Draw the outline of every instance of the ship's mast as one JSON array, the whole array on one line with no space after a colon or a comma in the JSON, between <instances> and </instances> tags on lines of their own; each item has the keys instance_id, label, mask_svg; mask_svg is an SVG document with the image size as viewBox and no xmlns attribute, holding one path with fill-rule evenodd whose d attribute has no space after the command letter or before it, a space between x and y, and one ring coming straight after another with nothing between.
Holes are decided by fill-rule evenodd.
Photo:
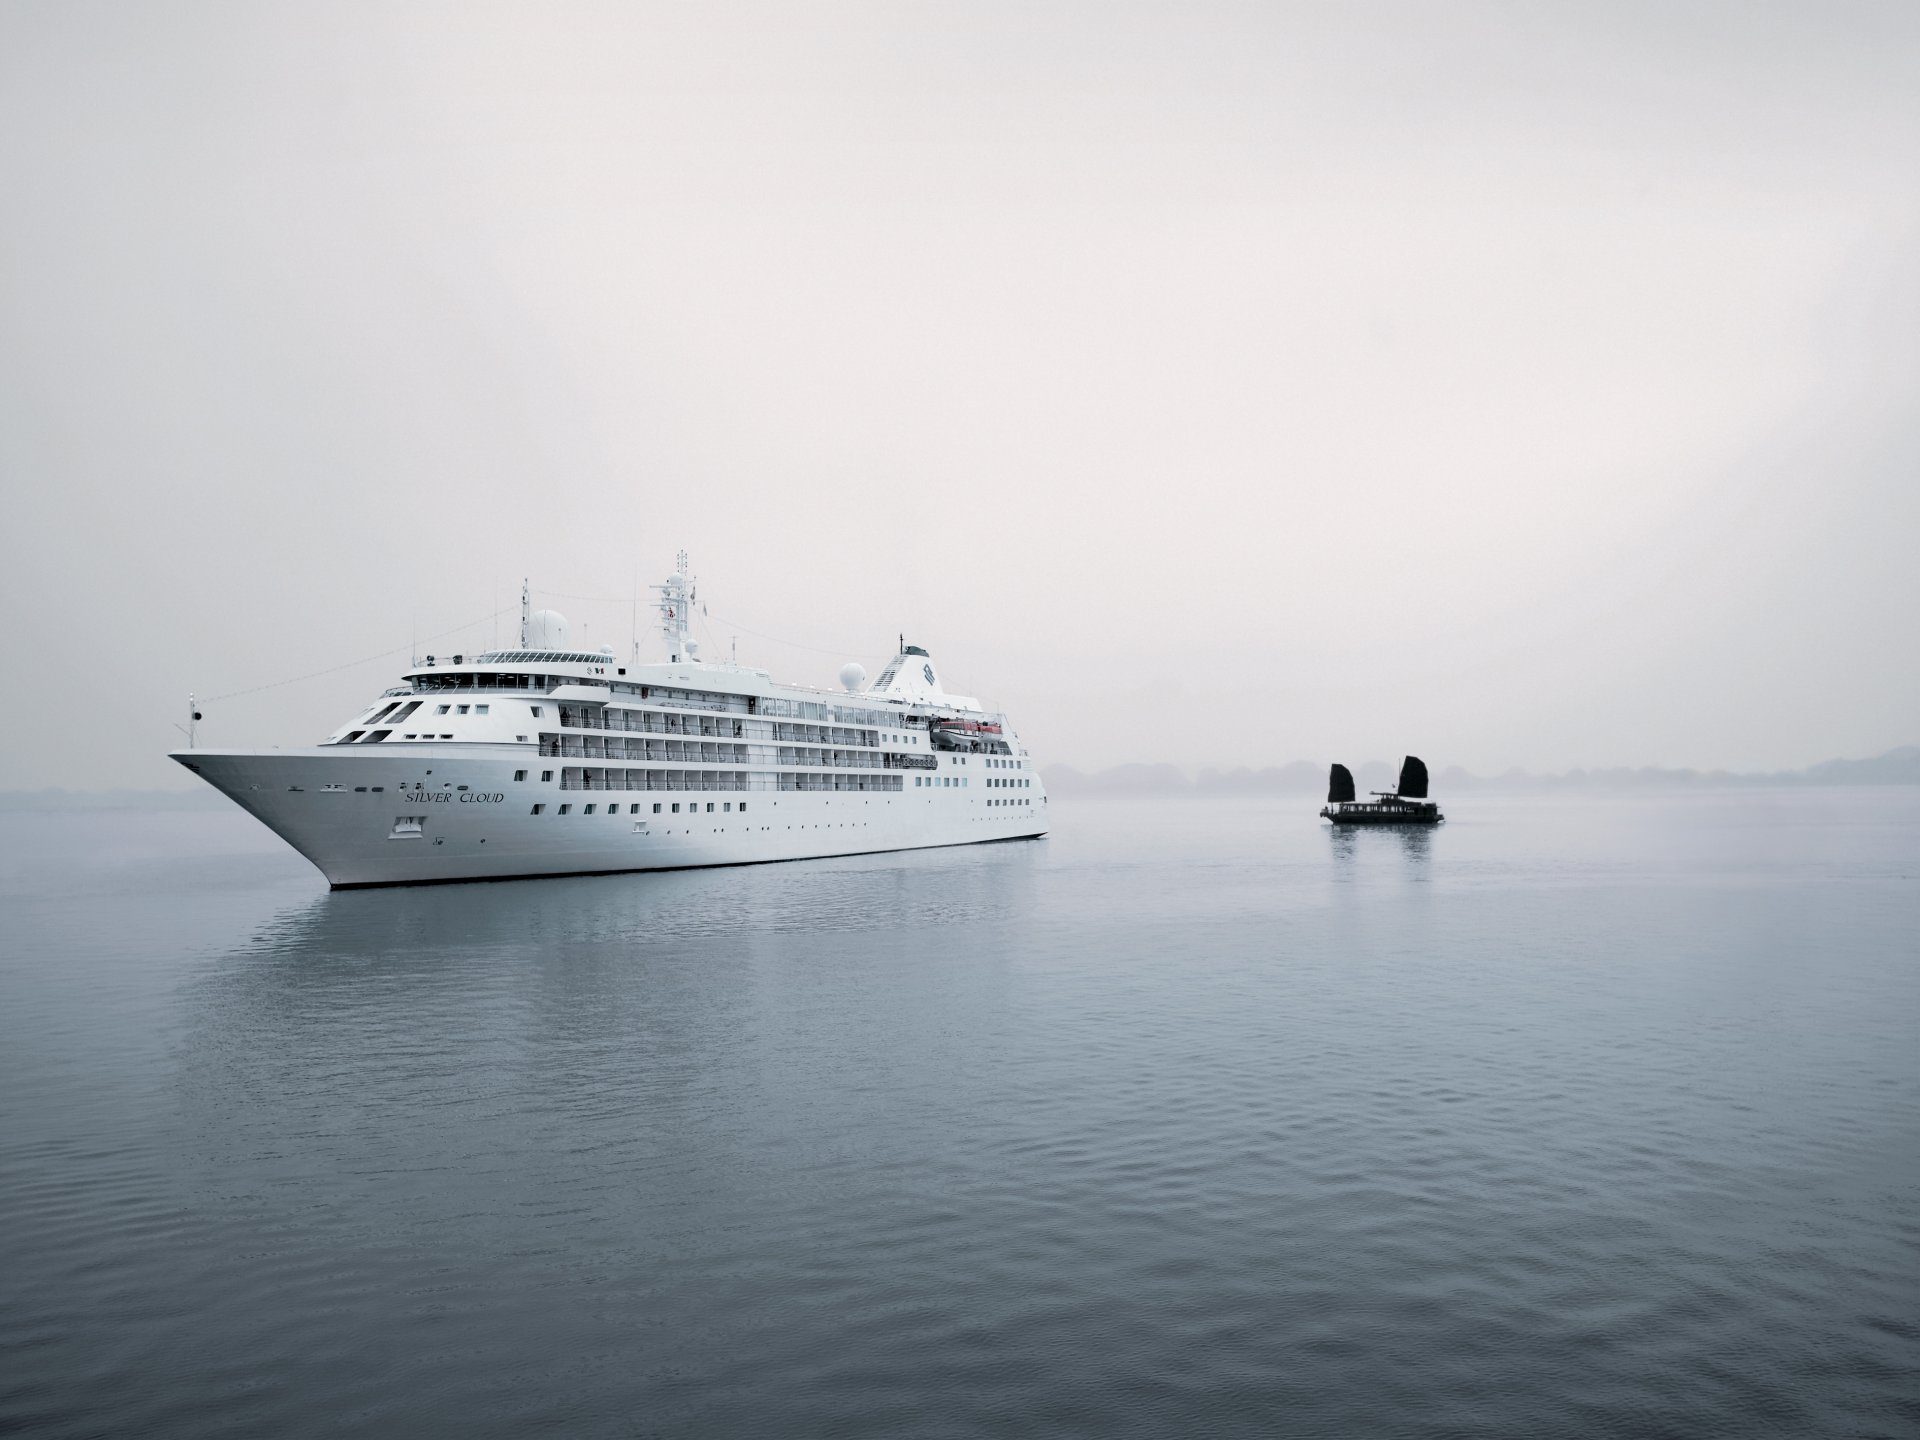
<instances>
[{"instance_id":1,"label":"ship's mast","mask_svg":"<svg viewBox=\"0 0 1920 1440\"><path fill-rule=\"evenodd\" d=\"M659 624L670 663L693 662L698 658L698 642L691 637L690 624L695 584L689 572L688 554L683 549L677 553L676 570L664 583L650 587L658 593Z\"/></svg>"},{"instance_id":2,"label":"ship's mast","mask_svg":"<svg viewBox=\"0 0 1920 1440\"><path fill-rule=\"evenodd\" d=\"M530 594L528 581L523 576L523 586L521 599L520 648L524 650L529 646L530 626Z\"/></svg>"}]
</instances>

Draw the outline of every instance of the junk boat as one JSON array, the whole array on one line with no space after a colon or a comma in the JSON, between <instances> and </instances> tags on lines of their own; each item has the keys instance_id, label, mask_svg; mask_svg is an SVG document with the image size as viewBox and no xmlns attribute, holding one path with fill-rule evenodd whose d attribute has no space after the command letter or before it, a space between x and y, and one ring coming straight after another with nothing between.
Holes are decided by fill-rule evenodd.
<instances>
[{"instance_id":1,"label":"junk boat","mask_svg":"<svg viewBox=\"0 0 1920 1440\"><path fill-rule=\"evenodd\" d=\"M1337 762L1331 766L1328 800L1320 815L1338 825L1435 825L1445 820L1436 804L1428 799L1429 779L1426 765L1418 757L1406 756L1401 769L1397 789L1392 792L1371 792L1375 798L1365 802L1357 801L1352 771Z\"/></svg>"}]
</instances>

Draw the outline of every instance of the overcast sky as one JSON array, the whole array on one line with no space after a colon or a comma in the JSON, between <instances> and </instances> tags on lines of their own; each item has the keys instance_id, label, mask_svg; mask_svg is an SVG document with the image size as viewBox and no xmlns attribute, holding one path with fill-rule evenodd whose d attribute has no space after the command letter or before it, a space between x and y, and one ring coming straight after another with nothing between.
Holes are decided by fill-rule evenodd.
<instances>
[{"instance_id":1,"label":"overcast sky","mask_svg":"<svg viewBox=\"0 0 1920 1440\"><path fill-rule=\"evenodd\" d=\"M398 650L328 675L208 704L203 744L310 744L395 678L411 636L444 653L510 634L522 575L592 644L629 644L629 594L692 551L717 649L821 685L849 658L878 673L901 629L944 661L950 682L1005 705L1043 763L1257 764L1418 754L1481 771L1605 764L1780 768L1920 741L1920 5L1896 4L598 5L0 4L0 541L16 697L5 709L0 787L170 785L185 695L235 692Z\"/></svg>"}]
</instances>

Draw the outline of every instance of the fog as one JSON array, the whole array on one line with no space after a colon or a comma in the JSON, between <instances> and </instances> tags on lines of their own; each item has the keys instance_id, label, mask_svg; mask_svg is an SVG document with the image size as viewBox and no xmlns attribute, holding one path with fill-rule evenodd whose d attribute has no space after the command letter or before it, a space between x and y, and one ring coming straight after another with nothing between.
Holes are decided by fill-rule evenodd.
<instances>
[{"instance_id":1,"label":"fog","mask_svg":"<svg viewBox=\"0 0 1920 1440\"><path fill-rule=\"evenodd\" d=\"M0 787L170 785L188 691L208 697L203 745L309 744L394 680L411 644L445 653L513 635L521 577L589 643L629 651L633 594L691 551L714 651L822 686L851 658L877 673L901 631L943 661L950 684L1005 706L1042 763L1228 765L1418 754L1481 771L1616 764L1778 769L1912 742L1920 733L1920 10L1910 5L854 6L0 4L0 541L16 697L5 709Z\"/></svg>"}]
</instances>

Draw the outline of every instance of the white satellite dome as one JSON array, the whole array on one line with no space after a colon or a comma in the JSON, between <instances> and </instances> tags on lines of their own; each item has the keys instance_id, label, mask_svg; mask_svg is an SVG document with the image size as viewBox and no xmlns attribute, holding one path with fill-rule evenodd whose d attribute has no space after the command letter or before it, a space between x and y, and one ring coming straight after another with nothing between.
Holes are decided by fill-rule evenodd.
<instances>
[{"instance_id":1,"label":"white satellite dome","mask_svg":"<svg viewBox=\"0 0 1920 1440\"><path fill-rule=\"evenodd\" d=\"M866 671L860 663L851 661L842 667L839 673L839 679L844 688L849 691L858 691L864 684L866 677Z\"/></svg>"},{"instance_id":2,"label":"white satellite dome","mask_svg":"<svg viewBox=\"0 0 1920 1440\"><path fill-rule=\"evenodd\" d=\"M532 649L559 650L565 649L568 623L564 615L556 611L543 609L535 612L529 617L528 628L529 645Z\"/></svg>"}]
</instances>

